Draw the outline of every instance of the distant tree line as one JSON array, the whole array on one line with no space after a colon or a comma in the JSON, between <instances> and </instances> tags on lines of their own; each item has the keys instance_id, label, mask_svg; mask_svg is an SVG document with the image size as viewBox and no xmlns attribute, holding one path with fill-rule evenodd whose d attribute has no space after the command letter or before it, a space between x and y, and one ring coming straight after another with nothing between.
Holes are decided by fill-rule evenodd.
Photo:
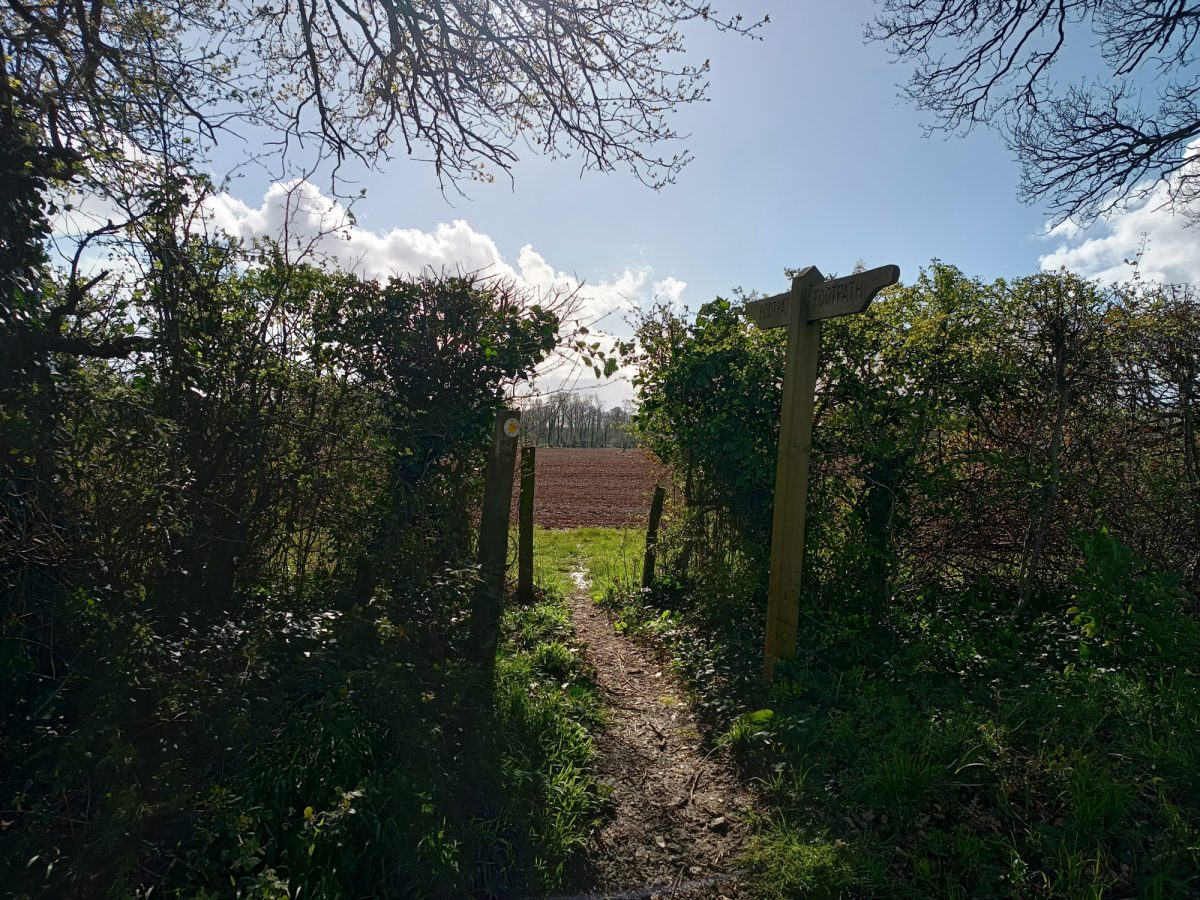
<instances>
[{"instance_id":1,"label":"distant tree line","mask_svg":"<svg viewBox=\"0 0 1200 900\"><path fill-rule=\"evenodd\" d=\"M630 401L606 408L599 398L591 394L566 393L557 395L530 399L523 406L523 418L526 440L537 446L573 448L627 448L637 445L637 440L630 428L632 405Z\"/></svg>"}]
</instances>

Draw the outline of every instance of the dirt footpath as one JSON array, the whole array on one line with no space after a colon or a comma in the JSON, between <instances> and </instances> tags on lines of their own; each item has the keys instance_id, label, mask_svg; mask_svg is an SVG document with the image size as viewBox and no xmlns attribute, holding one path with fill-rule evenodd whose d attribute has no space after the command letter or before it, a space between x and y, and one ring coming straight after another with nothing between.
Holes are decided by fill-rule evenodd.
<instances>
[{"instance_id":1,"label":"dirt footpath","mask_svg":"<svg viewBox=\"0 0 1200 900\"><path fill-rule=\"evenodd\" d=\"M590 861L594 875L592 896L614 898L734 898L750 896L733 864L749 834L746 819L753 800L733 774L722 751L703 752L694 714L687 704L683 686L648 651L613 631L609 616L580 589L572 599L574 624L610 710L610 723L596 738L598 753L597 769L600 780L612 788L607 819L595 835Z\"/></svg>"}]
</instances>

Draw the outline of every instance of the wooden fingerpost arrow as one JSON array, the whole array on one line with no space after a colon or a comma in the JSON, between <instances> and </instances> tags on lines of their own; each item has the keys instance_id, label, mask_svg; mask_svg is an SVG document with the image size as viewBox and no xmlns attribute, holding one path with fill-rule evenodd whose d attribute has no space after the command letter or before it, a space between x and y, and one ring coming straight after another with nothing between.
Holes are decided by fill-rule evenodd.
<instances>
[{"instance_id":1,"label":"wooden fingerpost arrow","mask_svg":"<svg viewBox=\"0 0 1200 900\"><path fill-rule=\"evenodd\" d=\"M803 567L808 484L821 320L865 311L878 291L899 281L899 268L891 264L827 282L816 267L807 267L794 277L790 292L745 304L744 311L761 329L788 327L777 463L763 679L771 681L776 660L794 657L797 643Z\"/></svg>"}]
</instances>

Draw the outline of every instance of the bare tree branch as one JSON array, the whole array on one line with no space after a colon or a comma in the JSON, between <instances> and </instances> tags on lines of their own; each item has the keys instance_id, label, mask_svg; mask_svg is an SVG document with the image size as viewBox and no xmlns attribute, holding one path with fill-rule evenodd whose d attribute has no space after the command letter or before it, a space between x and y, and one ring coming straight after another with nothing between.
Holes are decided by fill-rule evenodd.
<instances>
[{"instance_id":1,"label":"bare tree branch","mask_svg":"<svg viewBox=\"0 0 1200 900\"><path fill-rule=\"evenodd\" d=\"M1197 67L1196 44L1200 29L1200 3L1190 0L879 0L880 11L867 37L888 42L897 59L916 64L905 94L920 108L933 114L933 129L960 131L985 123L1001 129L1022 166L1022 192L1026 200L1046 203L1056 218L1086 221L1159 186L1177 211L1194 218L1200 211L1188 207L1200 190L1200 167L1189 147L1200 135L1200 72ZM1050 78L1053 67L1070 44L1086 42L1090 36L1108 70L1093 81L1061 86ZM1147 106L1141 99L1148 79L1158 82L1157 103Z\"/></svg>"},{"instance_id":2,"label":"bare tree branch","mask_svg":"<svg viewBox=\"0 0 1200 900\"><path fill-rule=\"evenodd\" d=\"M669 154L661 149L682 138L668 123L673 111L705 99L709 64L684 62L683 26L695 22L750 36L767 20L748 23L739 15L721 17L706 3L695 0L227 0L113 2L97 0L0 0L0 27L12 100L40 123L53 142L80 148L89 158L122 157L134 150L161 152L164 132L175 137L173 150L188 159L188 140L209 142L245 121L273 131L280 151L301 145L338 162L352 157L371 165L387 158L398 141L407 154L427 156L444 186L512 171L519 141L555 157L580 153L582 168L608 171L622 166L655 188L671 181L689 158L684 148Z\"/></svg>"}]
</instances>

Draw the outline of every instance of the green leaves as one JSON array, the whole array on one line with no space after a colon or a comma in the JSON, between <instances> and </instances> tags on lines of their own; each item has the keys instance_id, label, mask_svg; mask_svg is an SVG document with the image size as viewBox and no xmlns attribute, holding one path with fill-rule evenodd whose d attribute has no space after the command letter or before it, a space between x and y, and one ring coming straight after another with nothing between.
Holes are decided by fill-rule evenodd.
<instances>
[{"instance_id":1,"label":"green leaves","mask_svg":"<svg viewBox=\"0 0 1200 900\"><path fill-rule=\"evenodd\" d=\"M1079 538L1077 542L1085 561L1071 578L1072 604L1067 611L1080 634L1078 650L1081 661L1093 664L1135 663L1165 671L1189 664L1189 653L1181 652L1183 647L1200 643L1200 632L1183 616L1183 595L1172 581L1148 569L1144 561L1137 559L1132 550L1103 528L1096 532Z\"/></svg>"},{"instance_id":2,"label":"green leaves","mask_svg":"<svg viewBox=\"0 0 1200 900\"><path fill-rule=\"evenodd\" d=\"M577 326L574 332L573 339L568 339L568 348L575 353L582 364L591 369L597 379L609 378L617 372L621 364L620 359L631 352L632 344L615 338L606 346L600 341L584 341L575 336L586 336L590 334L589 329L583 326Z\"/></svg>"},{"instance_id":3,"label":"green leaves","mask_svg":"<svg viewBox=\"0 0 1200 900\"><path fill-rule=\"evenodd\" d=\"M769 531L783 356L779 335L753 330L728 301L719 298L699 308L694 324L688 324L672 311L662 307L640 322L636 337L642 349L635 378L641 404L634 421L648 447L691 487L692 500L701 497L721 510L739 543L748 550L762 544Z\"/></svg>"}]
</instances>

